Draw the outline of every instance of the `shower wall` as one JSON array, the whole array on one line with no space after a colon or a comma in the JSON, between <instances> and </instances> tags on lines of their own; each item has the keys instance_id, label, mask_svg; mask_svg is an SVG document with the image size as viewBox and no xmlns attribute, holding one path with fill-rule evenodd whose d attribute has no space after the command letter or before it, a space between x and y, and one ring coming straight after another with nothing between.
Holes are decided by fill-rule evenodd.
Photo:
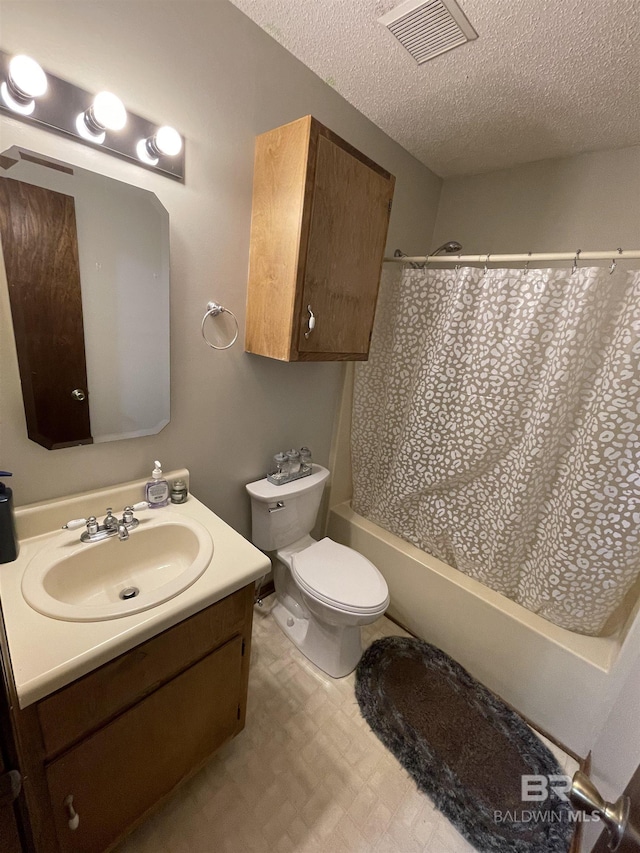
<instances>
[{"instance_id":1,"label":"shower wall","mask_svg":"<svg viewBox=\"0 0 640 853\"><path fill-rule=\"evenodd\" d=\"M434 233L434 245L449 239L460 240L466 253L549 251L570 251L579 249L639 248L640 241L640 146L622 149L588 153L568 158L540 161L508 169L474 176L450 178L444 181Z\"/></svg>"}]
</instances>

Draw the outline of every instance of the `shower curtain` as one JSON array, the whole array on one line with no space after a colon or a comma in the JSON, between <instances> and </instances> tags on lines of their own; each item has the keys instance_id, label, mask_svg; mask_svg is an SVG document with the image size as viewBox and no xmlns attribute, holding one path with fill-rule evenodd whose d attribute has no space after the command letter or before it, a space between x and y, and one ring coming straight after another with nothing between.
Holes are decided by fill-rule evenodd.
<instances>
[{"instance_id":1,"label":"shower curtain","mask_svg":"<svg viewBox=\"0 0 640 853\"><path fill-rule=\"evenodd\" d=\"M355 511L560 626L585 634L599 634L640 574L640 369L640 274L588 268L576 270L408 270L384 273L369 361L356 366L352 451Z\"/></svg>"}]
</instances>

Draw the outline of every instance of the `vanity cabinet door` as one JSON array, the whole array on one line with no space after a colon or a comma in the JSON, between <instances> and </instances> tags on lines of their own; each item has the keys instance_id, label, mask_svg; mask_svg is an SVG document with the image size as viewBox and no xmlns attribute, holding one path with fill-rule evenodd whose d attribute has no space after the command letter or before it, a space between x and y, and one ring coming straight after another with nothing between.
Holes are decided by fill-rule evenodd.
<instances>
[{"instance_id":1,"label":"vanity cabinet door","mask_svg":"<svg viewBox=\"0 0 640 853\"><path fill-rule=\"evenodd\" d=\"M243 639L238 635L48 766L46 773L60 850L99 853L109 847L182 780L201 765L221 744L232 737L241 727ZM67 804L69 797L73 797L72 808L80 817L76 830L69 827L71 812Z\"/></svg>"}]
</instances>

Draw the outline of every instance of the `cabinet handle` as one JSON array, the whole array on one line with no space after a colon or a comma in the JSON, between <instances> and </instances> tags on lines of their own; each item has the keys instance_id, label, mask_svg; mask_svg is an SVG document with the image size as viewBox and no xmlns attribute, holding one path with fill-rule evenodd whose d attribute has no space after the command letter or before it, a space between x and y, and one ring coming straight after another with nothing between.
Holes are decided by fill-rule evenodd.
<instances>
[{"instance_id":1,"label":"cabinet handle","mask_svg":"<svg viewBox=\"0 0 640 853\"><path fill-rule=\"evenodd\" d=\"M312 331L314 330L316 322L315 316L309 304L307 309L310 315L308 321L308 331L304 335L305 339L309 338Z\"/></svg>"},{"instance_id":2,"label":"cabinet handle","mask_svg":"<svg viewBox=\"0 0 640 853\"><path fill-rule=\"evenodd\" d=\"M67 813L69 829L73 831L77 830L80 820L78 813L75 810L73 806L73 795L68 795L63 802Z\"/></svg>"}]
</instances>

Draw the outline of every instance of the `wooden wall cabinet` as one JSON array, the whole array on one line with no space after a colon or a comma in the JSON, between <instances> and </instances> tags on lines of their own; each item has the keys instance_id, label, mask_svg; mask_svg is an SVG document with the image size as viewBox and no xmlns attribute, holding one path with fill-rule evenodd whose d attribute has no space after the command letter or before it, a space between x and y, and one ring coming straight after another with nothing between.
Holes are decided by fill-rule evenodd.
<instances>
[{"instance_id":1,"label":"wooden wall cabinet","mask_svg":"<svg viewBox=\"0 0 640 853\"><path fill-rule=\"evenodd\" d=\"M245 720L254 589L251 584L18 713L18 728L27 753L22 755L26 795L35 852L98 853L109 850L181 782L195 773L221 745L242 730ZM77 828L70 822L75 812L79 817Z\"/></svg>"},{"instance_id":2,"label":"wooden wall cabinet","mask_svg":"<svg viewBox=\"0 0 640 853\"><path fill-rule=\"evenodd\" d=\"M256 138L245 351L286 361L367 360L394 187L395 178L309 115Z\"/></svg>"}]
</instances>

